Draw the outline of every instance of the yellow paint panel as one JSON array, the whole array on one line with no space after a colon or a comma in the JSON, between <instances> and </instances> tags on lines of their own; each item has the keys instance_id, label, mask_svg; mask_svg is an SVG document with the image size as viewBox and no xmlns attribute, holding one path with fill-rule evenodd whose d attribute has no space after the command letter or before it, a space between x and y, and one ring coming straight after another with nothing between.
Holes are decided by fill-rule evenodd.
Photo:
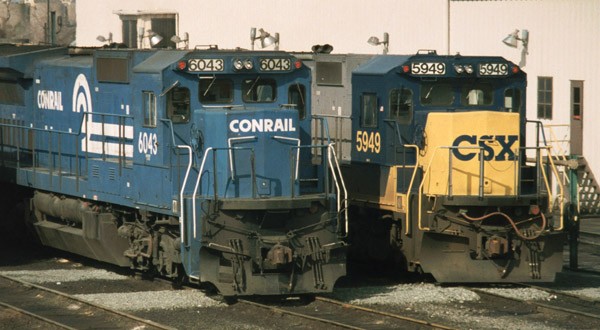
<instances>
[{"instance_id":1,"label":"yellow paint panel","mask_svg":"<svg viewBox=\"0 0 600 330\"><path fill-rule=\"evenodd\" d=\"M423 190L424 194L444 195L449 194L460 196L478 195L480 187L480 168L479 153L483 151L484 158L483 175L483 191L485 195L501 196L514 195L518 165L516 161L519 145L519 113L514 113L483 111L472 111L457 113L429 113L425 130L426 142L420 161L424 168L424 177ZM453 170L449 170L451 160ZM452 188L448 187L451 178ZM459 148L450 149L454 146Z\"/></svg>"}]
</instances>

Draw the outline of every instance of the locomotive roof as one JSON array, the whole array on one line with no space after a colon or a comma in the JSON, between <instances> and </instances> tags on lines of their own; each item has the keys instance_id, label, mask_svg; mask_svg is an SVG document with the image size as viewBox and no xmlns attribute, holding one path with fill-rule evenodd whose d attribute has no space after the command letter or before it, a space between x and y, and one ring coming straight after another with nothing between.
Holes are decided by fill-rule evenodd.
<instances>
[{"instance_id":1,"label":"locomotive roof","mask_svg":"<svg viewBox=\"0 0 600 330\"><path fill-rule=\"evenodd\" d=\"M374 56L354 70L353 74L372 75L384 75L397 68L405 64L409 61L417 59L421 61L431 61L435 62L452 60L452 62L459 62L466 61L470 62L474 60L492 60L504 62L510 62L503 58L496 56L462 56L459 54L451 56L442 56L435 54L418 54L414 55L380 55Z\"/></svg>"},{"instance_id":2,"label":"locomotive roof","mask_svg":"<svg viewBox=\"0 0 600 330\"><path fill-rule=\"evenodd\" d=\"M172 64L179 60L186 55L190 51L184 50L167 50L165 51L157 51L156 53L140 63L133 68L133 72L138 73L159 73Z\"/></svg>"},{"instance_id":3,"label":"locomotive roof","mask_svg":"<svg viewBox=\"0 0 600 330\"><path fill-rule=\"evenodd\" d=\"M369 75L381 75L386 74L390 71L399 66L405 63L411 56L403 55L379 55L375 56L354 70L354 73Z\"/></svg>"},{"instance_id":4,"label":"locomotive roof","mask_svg":"<svg viewBox=\"0 0 600 330\"><path fill-rule=\"evenodd\" d=\"M44 45L26 45L0 44L0 70L4 71L3 77L6 79L12 79L20 77L31 78L36 60L42 59L53 55L58 56L67 54L67 47L55 47Z\"/></svg>"}]
</instances>

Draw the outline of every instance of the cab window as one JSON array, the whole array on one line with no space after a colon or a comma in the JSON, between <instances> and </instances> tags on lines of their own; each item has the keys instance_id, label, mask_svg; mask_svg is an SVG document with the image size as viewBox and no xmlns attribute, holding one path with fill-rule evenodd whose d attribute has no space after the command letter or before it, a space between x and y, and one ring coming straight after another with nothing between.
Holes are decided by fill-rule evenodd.
<instances>
[{"instance_id":1,"label":"cab window","mask_svg":"<svg viewBox=\"0 0 600 330\"><path fill-rule=\"evenodd\" d=\"M271 79L263 79L259 77L255 77L257 78L244 80L242 84L242 98L244 102L255 103L268 103L276 101L276 84L275 80Z\"/></svg>"},{"instance_id":2,"label":"cab window","mask_svg":"<svg viewBox=\"0 0 600 330\"><path fill-rule=\"evenodd\" d=\"M143 97L144 121L144 126L149 127L156 127L157 118L156 96L153 92L147 91L142 91Z\"/></svg>"},{"instance_id":3,"label":"cab window","mask_svg":"<svg viewBox=\"0 0 600 330\"><path fill-rule=\"evenodd\" d=\"M189 122L190 112L190 92L188 88L182 87L174 87L167 95L167 114L169 119L174 123L185 123Z\"/></svg>"},{"instance_id":4,"label":"cab window","mask_svg":"<svg viewBox=\"0 0 600 330\"><path fill-rule=\"evenodd\" d=\"M461 104L464 106L492 105L493 101L493 89L491 84L478 84L468 85L462 86L461 91Z\"/></svg>"},{"instance_id":5,"label":"cab window","mask_svg":"<svg viewBox=\"0 0 600 330\"><path fill-rule=\"evenodd\" d=\"M446 106L451 105L454 101L454 93L451 84L435 82L426 82L422 84L420 94L420 101L422 105L431 106Z\"/></svg>"},{"instance_id":6,"label":"cab window","mask_svg":"<svg viewBox=\"0 0 600 330\"><path fill-rule=\"evenodd\" d=\"M390 92L390 106L389 104L390 112L390 119L398 121L404 123L410 122L412 115L413 108L412 99L413 94L411 89L401 88L399 89L392 89Z\"/></svg>"},{"instance_id":7,"label":"cab window","mask_svg":"<svg viewBox=\"0 0 600 330\"><path fill-rule=\"evenodd\" d=\"M298 111L299 119L304 119L306 115L306 89L304 85L294 84L289 87L288 96L288 103L295 106Z\"/></svg>"},{"instance_id":8,"label":"cab window","mask_svg":"<svg viewBox=\"0 0 600 330\"><path fill-rule=\"evenodd\" d=\"M504 98L504 106L507 112L520 112L521 106L521 90L519 89L516 88L512 89L508 89L505 91Z\"/></svg>"},{"instance_id":9,"label":"cab window","mask_svg":"<svg viewBox=\"0 0 600 330\"><path fill-rule=\"evenodd\" d=\"M233 102L233 83L230 79L226 79L213 77L201 77L199 85L199 98L201 103L206 104L225 104Z\"/></svg>"},{"instance_id":10,"label":"cab window","mask_svg":"<svg viewBox=\"0 0 600 330\"><path fill-rule=\"evenodd\" d=\"M363 93L361 97L361 127L377 127L377 98L376 94L372 93Z\"/></svg>"}]
</instances>

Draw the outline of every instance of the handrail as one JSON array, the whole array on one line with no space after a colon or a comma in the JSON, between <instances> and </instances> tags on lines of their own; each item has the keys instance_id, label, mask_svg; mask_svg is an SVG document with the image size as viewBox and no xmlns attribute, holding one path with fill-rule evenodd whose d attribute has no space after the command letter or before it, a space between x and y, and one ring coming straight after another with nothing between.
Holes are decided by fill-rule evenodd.
<instances>
[{"instance_id":1,"label":"handrail","mask_svg":"<svg viewBox=\"0 0 600 330\"><path fill-rule=\"evenodd\" d=\"M434 150L429 163L424 172L425 173L421 181L418 192L419 193L418 204L418 228L423 231L425 230L429 231L431 228L422 226L422 212L420 212L422 205L423 188L425 184L426 180L425 180L431 171L430 170L436 155L439 150L444 149L478 149L480 150L479 154L481 155L483 151L483 147L463 146L437 146ZM450 152L449 167L451 164L452 155ZM483 180L481 172L480 174L480 185ZM480 162L483 162L483 157L480 156ZM449 173L450 178L452 169L450 167ZM448 187L450 190L451 181L449 181ZM480 189L480 195L482 192L481 187ZM480 172L482 167L480 166Z\"/></svg>"},{"instance_id":2,"label":"handrail","mask_svg":"<svg viewBox=\"0 0 600 330\"><path fill-rule=\"evenodd\" d=\"M243 141L248 140L248 141L257 139L257 137L255 136L244 136L242 137L229 138L228 140L229 154L231 177L232 181L234 181L235 174L234 169L233 161L232 144L235 143Z\"/></svg>"},{"instance_id":3,"label":"handrail","mask_svg":"<svg viewBox=\"0 0 600 330\"><path fill-rule=\"evenodd\" d=\"M543 182L548 192L548 208L553 209L554 207L553 196L551 187L548 178L545 167L543 165L542 167L541 154L539 158L536 157L536 165L541 169ZM544 146L540 147L524 147L520 149L527 150L538 150L538 152L542 150L546 150L546 156L549 160L552 172L557 179L560 177L553 160L551 153L552 146ZM563 217L564 213L564 186L560 180L556 180L558 184L558 187L560 192L557 196L562 201L559 203L560 213L560 227L556 230L562 230L564 227L564 221Z\"/></svg>"},{"instance_id":4,"label":"handrail","mask_svg":"<svg viewBox=\"0 0 600 330\"><path fill-rule=\"evenodd\" d=\"M342 197L340 194L340 182L344 193L343 197L344 203L344 222L345 234L344 238L348 236L349 229L348 212L348 196L347 191L340 167L337 158L335 151L333 147L333 143L331 143L327 146L328 150L328 159L329 167L332 172L334 182L336 186L337 196L337 210L339 215L341 208L341 201ZM335 164L332 164L332 159L331 155L332 153ZM338 174L339 176L339 183L338 180ZM335 173L337 169L337 174Z\"/></svg>"},{"instance_id":5,"label":"handrail","mask_svg":"<svg viewBox=\"0 0 600 330\"><path fill-rule=\"evenodd\" d=\"M542 128L547 129L550 136L548 143L549 145L553 145L558 152L557 156L562 160L567 160L568 152L563 146L570 147L570 140L567 136L570 130L570 124L548 124ZM556 132L555 128L566 128L565 136L561 139L558 138Z\"/></svg>"},{"instance_id":6,"label":"handrail","mask_svg":"<svg viewBox=\"0 0 600 330\"><path fill-rule=\"evenodd\" d=\"M183 181L181 187L179 195L179 201L180 233L186 247L189 247L188 242L189 240L186 235L184 221L185 221L184 202L184 197L183 197L188 178L191 171L193 160L193 149L188 145L180 145L176 143L172 121L169 119L161 119L161 121L166 122L169 126L171 135L172 143L175 148L184 149L188 150L189 154L188 163Z\"/></svg>"},{"instance_id":7,"label":"handrail","mask_svg":"<svg viewBox=\"0 0 600 330\"><path fill-rule=\"evenodd\" d=\"M252 150L253 153L253 148L245 147L216 148L212 147L208 147L204 152L200 168L194 188L192 196L193 221L194 239L197 237L196 232L196 225L197 221L196 216L196 199L201 180L204 174L204 168L208 155L209 151L213 151L213 162L216 161L215 153L220 150ZM215 185L213 188L215 194L215 198L218 198L216 187ZM216 169L213 164L213 175L216 176ZM253 179L255 177L254 172L252 175ZM253 159L253 157L250 158Z\"/></svg>"},{"instance_id":8,"label":"handrail","mask_svg":"<svg viewBox=\"0 0 600 330\"><path fill-rule=\"evenodd\" d=\"M298 180L299 163L300 157L300 147L301 143L300 139L281 136L273 136L272 138L276 140L284 140L297 142L297 147L298 147L296 156L295 175L295 179L293 180Z\"/></svg>"},{"instance_id":9,"label":"handrail","mask_svg":"<svg viewBox=\"0 0 600 330\"><path fill-rule=\"evenodd\" d=\"M196 237L196 222L197 224L196 214L195 209L196 211L196 196L202 176L203 176L204 168L205 163L207 158L208 152L213 150L213 147L208 147L205 151L202 160L200 168L192 196L192 209L193 219L192 217L193 223L193 234L194 240Z\"/></svg>"},{"instance_id":10,"label":"handrail","mask_svg":"<svg viewBox=\"0 0 600 330\"><path fill-rule=\"evenodd\" d=\"M405 235L409 235L410 233L410 197L412 189L416 176L419 166L419 158L418 156L420 151L418 146L416 145L404 145L405 148L409 147L410 148L414 148L415 150L416 159L412 176L408 187L407 194L407 207L405 223Z\"/></svg>"}]
</instances>

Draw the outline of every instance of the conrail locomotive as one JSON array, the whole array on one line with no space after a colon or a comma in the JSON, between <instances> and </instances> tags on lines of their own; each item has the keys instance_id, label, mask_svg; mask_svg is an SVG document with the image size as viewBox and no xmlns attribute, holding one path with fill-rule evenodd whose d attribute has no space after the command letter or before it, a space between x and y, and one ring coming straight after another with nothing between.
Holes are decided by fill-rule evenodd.
<instances>
[{"instance_id":1,"label":"conrail locomotive","mask_svg":"<svg viewBox=\"0 0 600 330\"><path fill-rule=\"evenodd\" d=\"M61 47L0 45L0 148L2 179L31 190L28 219L43 244L121 266L174 279L213 284L223 296L252 295L285 295L330 292L338 278L346 274L346 243L342 240L346 224L344 185L331 143L311 144L311 76L309 68L292 55L282 52L207 49L203 50L73 49Z\"/></svg>"},{"instance_id":2,"label":"conrail locomotive","mask_svg":"<svg viewBox=\"0 0 600 330\"><path fill-rule=\"evenodd\" d=\"M347 180L350 204L349 260L357 260L378 271L393 269L429 273L439 282L458 282L553 281L556 273L562 269L562 249L566 239L563 229L565 196L549 150L541 137L540 124L526 120L526 75L518 66L500 57L440 56L434 51L421 51L415 55L352 55L318 54L306 55L305 63L313 68L313 114L319 113L329 120L338 142L346 144L342 169ZM539 137L530 145L526 144L527 127Z\"/></svg>"}]
</instances>

